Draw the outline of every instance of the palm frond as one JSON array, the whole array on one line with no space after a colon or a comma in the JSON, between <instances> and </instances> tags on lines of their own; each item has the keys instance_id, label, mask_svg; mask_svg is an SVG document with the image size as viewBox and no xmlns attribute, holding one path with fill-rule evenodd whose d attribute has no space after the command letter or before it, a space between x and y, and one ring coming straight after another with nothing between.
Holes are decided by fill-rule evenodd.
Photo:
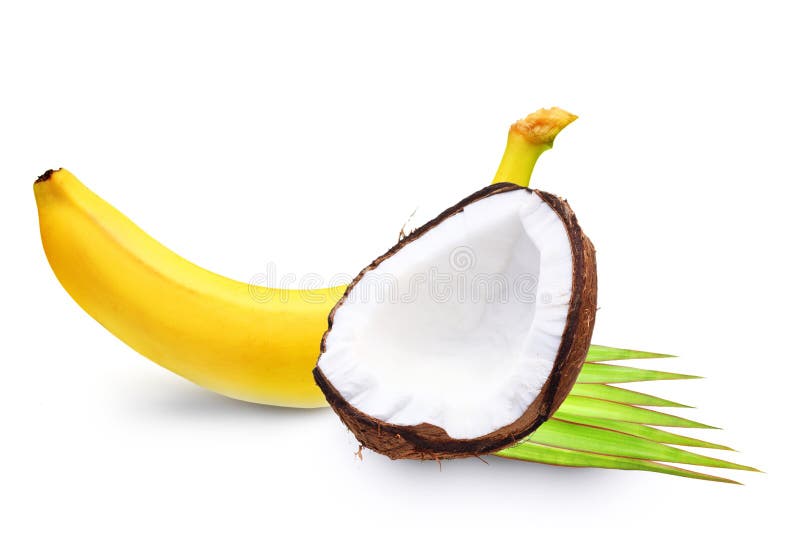
<instances>
[{"instance_id":1,"label":"palm frond","mask_svg":"<svg viewBox=\"0 0 800 549\"><path fill-rule=\"evenodd\" d=\"M662 358L674 358L674 355L663 354L625 349L611 347L599 345L591 345L585 362L606 362L612 360L635 359Z\"/></svg>"},{"instance_id":2,"label":"palm frond","mask_svg":"<svg viewBox=\"0 0 800 549\"><path fill-rule=\"evenodd\" d=\"M497 456L505 458L554 465L576 467L588 467L627 470L635 470L655 472L686 477L696 479L735 484L740 484L739 482L729 479L646 460L627 458L545 446L540 444L529 442L525 442L497 452Z\"/></svg>"},{"instance_id":3,"label":"palm frond","mask_svg":"<svg viewBox=\"0 0 800 549\"><path fill-rule=\"evenodd\" d=\"M730 451L729 447L673 433L654 426L711 429L715 428L692 420L642 407L688 407L682 404L643 393L617 387L608 384L663 380L694 379L698 376L601 363L611 360L654 358L666 358L670 355L592 345L577 383L554 415L531 435L516 445L495 453L500 457L555 465L649 471L703 480L739 484L733 480L677 467L668 463L751 471L758 469L703 455L674 446L694 447Z\"/></svg>"},{"instance_id":4,"label":"palm frond","mask_svg":"<svg viewBox=\"0 0 800 549\"><path fill-rule=\"evenodd\" d=\"M546 422L526 440L549 446L622 457L709 467L745 470L753 471L753 468L718 459L712 458L621 432L556 419Z\"/></svg>"},{"instance_id":5,"label":"palm frond","mask_svg":"<svg viewBox=\"0 0 800 549\"><path fill-rule=\"evenodd\" d=\"M577 380L580 383L623 383L645 381L692 379L697 379L697 376L623 366L611 364L604 364L592 362L585 363Z\"/></svg>"},{"instance_id":6,"label":"palm frond","mask_svg":"<svg viewBox=\"0 0 800 549\"><path fill-rule=\"evenodd\" d=\"M625 404L629 404L641 406L690 408L689 406L643 393L637 392L622 388L598 383L576 383L570 393L571 396L580 396L615 402Z\"/></svg>"},{"instance_id":7,"label":"palm frond","mask_svg":"<svg viewBox=\"0 0 800 549\"><path fill-rule=\"evenodd\" d=\"M554 417L561 413L577 416L591 417L660 426L688 428L696 428L717 429L714 427L678 416L625 404L581 396L575 396L570 394L559 408Z\"/></svg>"},{"instance_id":8,"label":"palm frond","mask_svg":"<svg viewBox=\"0 0 800 549\"><path fill-rule=\"evenodd\" d=\"M685 436L642 424L596 418L583 417L562 413L558 419L580 424L594 426L629 434L657 442L674 445L712 449L732 451L730 447Z\"/></svg>"}]
</instances>

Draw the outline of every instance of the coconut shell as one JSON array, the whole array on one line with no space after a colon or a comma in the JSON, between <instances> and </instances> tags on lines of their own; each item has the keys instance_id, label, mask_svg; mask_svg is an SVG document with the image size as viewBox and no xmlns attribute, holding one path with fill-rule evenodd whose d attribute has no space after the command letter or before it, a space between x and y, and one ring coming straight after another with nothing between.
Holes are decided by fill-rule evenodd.
<instances>
[{"instance_id":1,"label":"coconut shell","mask_svg":"<svg viewBox=\"0 0 800 549\"><path fill-rule=\"evenodd\" d=\"M554 413L565 399L575 382L588 352L595 319L597 288L595 249L580 227L574 213L565 200L543 191L524 189L535 193L555 211L564 223L572 247L573 267L572 293L565 328L552 370L537 397L517 420L488 434L473 439L453 439L442 428L426 423L410 426L394 425L367 415L350 405L317 366L313 371L314 379L335 412L363 446L394 459L439 459L468 457L494 452L516 443L534 431ZM327 336L333 325L337 310L366 273L376 268L382 262L450 217L462 212L466 206L493 195L519 190L523 188L511 183L496 183L484 188L461 201L407 236L361 271L350 284L341 299L329 314L328 329L322 338L320 351L325 352Z\"/></svg>"}]
</instances>

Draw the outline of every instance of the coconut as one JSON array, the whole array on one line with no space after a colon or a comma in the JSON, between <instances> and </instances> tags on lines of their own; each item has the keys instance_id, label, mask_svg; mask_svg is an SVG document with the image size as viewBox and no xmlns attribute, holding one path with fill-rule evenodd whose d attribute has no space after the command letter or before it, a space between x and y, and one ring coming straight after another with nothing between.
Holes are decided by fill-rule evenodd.
<instances>
[{"instance_id":1,"label":"coconut","mask_svg":"<svg viewBox=\"0 0 800 549\"><path fill-rule=\"evenodd\" d=\"M335 412L363 446L392 458L433 459L467 457L493 452L518 442L547 420L558 408L574 384L588 351L596 312L596 266L594 249L566 201L553 195L507 183L495 183L462 200L404 238L359 273L329 316L329 327L323 338L314 378Z\"/></svg>"}]
</instances>

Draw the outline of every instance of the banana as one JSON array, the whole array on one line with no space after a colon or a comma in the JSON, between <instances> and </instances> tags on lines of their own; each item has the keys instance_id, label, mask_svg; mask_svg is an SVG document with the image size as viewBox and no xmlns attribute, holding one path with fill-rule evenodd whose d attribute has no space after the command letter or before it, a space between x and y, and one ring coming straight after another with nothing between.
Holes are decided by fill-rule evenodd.
<instances>
[{"instance_id":1,"label":"banana","mask_svg":"<svg viewBox=\"0 0 800 549\"><path fill-rule=\"evenodd\" d=\"M34 185L43 246L49 263L64 288L83 309L109 331L144 356L203 387L233 398L267 404L297 407L323 407L327 403L310 376L318 354L321 335L327 327L327 315L346 287L309 291L260 288L254 295L252 286L211 273L178 256L145 233L121 213L88 189L68 170L47 171Z\"/></svg>"},{"instance_id":2,"label":"banana","mask_svg":"<svg viewBox=\"0 0 800 549\"><path fill-rule=\"evenodd\" d=\"M34 184L42 244L51 268L69 295L92 317L129 346L156 363L201 386L233 398L262 404L307 408L328 406L316 384L311 373L318 356L321 336L326 331L329 312L343 294L346 286L314 290L292 290L256 287L212 273L180 257L148 235L125 216L86 187L66 169L47 170ZM551 147L556 134L575 117L555 108L538 111L513 125L497 177L526 187L538 156Z\"/></svg>"}]
</instances>

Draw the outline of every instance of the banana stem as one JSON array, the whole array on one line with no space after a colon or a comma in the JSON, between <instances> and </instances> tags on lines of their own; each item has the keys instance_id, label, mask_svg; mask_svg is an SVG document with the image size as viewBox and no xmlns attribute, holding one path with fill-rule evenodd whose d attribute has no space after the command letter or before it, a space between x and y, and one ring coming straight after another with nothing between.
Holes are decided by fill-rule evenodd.
<instances>
[{"instance_id":1,"label":"banana stem","mask_svg":"<svg viewBox=\"0 0 800 549\"><path fill-rule=\"evenodd\" d=\"M528 187L534 166L540 155L553 146L553 141L560 131L578 117L558 107L548 109L541 109L514 123L510 128L505 151L493 183L508 182L524 187Z\"/></svg>"}]
</instances>

